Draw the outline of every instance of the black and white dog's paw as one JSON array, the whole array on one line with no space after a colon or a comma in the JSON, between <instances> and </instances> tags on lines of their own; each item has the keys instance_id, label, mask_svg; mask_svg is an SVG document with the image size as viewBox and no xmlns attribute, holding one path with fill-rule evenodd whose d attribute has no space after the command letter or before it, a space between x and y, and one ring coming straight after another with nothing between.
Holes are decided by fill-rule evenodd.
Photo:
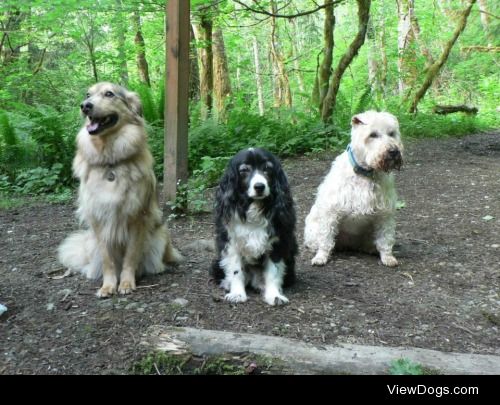
<instances>
[{"instance_id":1,"label":"black and white dog's paw","mask_svg":"<svg viewBox=\"0 0 500 405\"><path fill-rule=\"evenodd\" d=\"M247 301L247 295L244 293L229 293L225 295L225 300L232 303L239 303Z\"/></svg>"},{"instance_id":2,"label":"black and white dog's paw","mask_svg":"<svg viewBox=\"0 0 500 405\"><path fill-rule=\"evenodd\" d=\"M275 306L287 304L289 301L287 297L283 295L278 292L274 292L272 293L268 293L264 295L264 301L268 304L272 306Z\"/></svg>"}]
</instances>

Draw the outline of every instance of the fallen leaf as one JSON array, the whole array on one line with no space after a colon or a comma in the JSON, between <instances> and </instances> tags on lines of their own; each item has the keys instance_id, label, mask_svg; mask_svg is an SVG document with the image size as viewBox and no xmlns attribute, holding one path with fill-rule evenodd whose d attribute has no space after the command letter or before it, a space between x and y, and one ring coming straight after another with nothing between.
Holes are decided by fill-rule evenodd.
<instances>
[{"instance_id":1,"label":"fallen leaf","mask_svg":"<svg viewBox=\"0 0 500 405\"><path fill-rule=\"evenodd\" d=\"M61 275L55 276L48 276L49 279L55 280L62 279L71 275L71 270L69 269L67 269L65 273Z\"/></svg>"},{"instance_id":2,"label":"fallen leaf","mask_svg":"<svg viewBox=\"0 0 500 405\"><path fill-rule=\"evenodd\" d=\"M406 203L403 201L397 201L396 204L396 209L398 209L398 210L406 207Z\"/></svg>"}]
</instances>

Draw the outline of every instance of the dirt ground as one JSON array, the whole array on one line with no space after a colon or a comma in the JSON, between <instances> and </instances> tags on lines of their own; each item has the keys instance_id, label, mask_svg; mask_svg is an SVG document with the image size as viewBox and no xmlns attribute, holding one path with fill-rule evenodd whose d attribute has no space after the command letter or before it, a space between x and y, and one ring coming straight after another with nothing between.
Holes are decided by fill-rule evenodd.
<instances>
[{"instance_id":1,"label":"dirt ground","mask_svg":"<svg viewBox=\"0 0 500 405\"><path fill-rule=\"evenodd\" d=\"M277 308L266 305L256 293L250 293L247 303L232 305L223 301L223 292L208 279L208 268L214 253L190 246L193 241L213 238L213 220L210 214L169 221L175 243L189 260L161 275L140 279L138 290L131 295L104 300L94 297L98 285L77 275L57 279L63 272L56 260L56 249L61 240L77 227L73 205L39 205L0 211L0 302L9 308L0 318L0 374L94 374L127 373L147 352L139 343L142 335L150 325L159 324L285 336L319 344L352 343L386 346L409 346L467 353L500 354L500 197L500 132L473 135L459 139L407 141L405 168L396 174L399 199L405 202L397 217L398 227L395 254L401 265L395 269L382 266L376 256L354 253L338 253L323 269L310 266L311 254L302 248L304 219L313 202L316 189L329 168L334 153L285 160L285 167L290 178L298 215L298 237L301 247L297 267L298 283L285 293L291 301L289 305Z\"/></svg>"}]
</instances>

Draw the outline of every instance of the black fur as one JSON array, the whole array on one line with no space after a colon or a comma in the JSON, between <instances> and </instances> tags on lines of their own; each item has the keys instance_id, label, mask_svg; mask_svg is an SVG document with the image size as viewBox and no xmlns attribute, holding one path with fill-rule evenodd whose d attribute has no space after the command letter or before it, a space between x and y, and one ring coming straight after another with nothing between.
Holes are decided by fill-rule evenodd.
<instances>
[{"instance_id":1,"label":"black fur","mask_svg":"<svg viewBox=\"0 0 500 405\"><path fill-rule=\"evenodd\" d=\"M279 240L272 245L272 249L268 254L272 261L276 263L283 259L286 266L283 287L287 287L293 284L295 280L295 258L298 248L295 233L296 217L293 200L287 178L278 159L268 151L258 148L252 148L241 151L232 158L228 165L216 191L215 206L216 241L217 257L212 266L211 275L218 283L225 278L224 270L220 266L221 254L229 241L227 229L227 225L236 211L242 220L244 220L248 209L253 200L246 193L248 186L247 177L241 175L239 169L242 164L246 164L254 170L262 170L267 167L266 175L270 189L270 195L262 200L264 214L269 221L268 232L270 237L277 236ZM261 267L266 257L255 258Z\"/></svg>"}]
</instances>

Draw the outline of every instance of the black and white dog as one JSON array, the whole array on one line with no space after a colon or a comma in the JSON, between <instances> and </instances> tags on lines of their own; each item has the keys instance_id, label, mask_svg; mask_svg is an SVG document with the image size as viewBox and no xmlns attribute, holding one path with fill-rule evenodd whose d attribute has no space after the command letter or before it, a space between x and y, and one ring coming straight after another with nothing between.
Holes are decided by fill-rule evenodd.
<instances>
[{"instance_id":1,"label":"black and white dog","mask_svg":"<svg viewBox=\"0 0 500 405\"><path fill-rule=\"evenodd\" d=\"M216 193L216 228L217 258L212 265L212 275L219 284L229 292L225 295L226 300L234 303L247 301L246 286L250 285L263 293L264 301L270 305L286 304L289 300L283 295L282 288L289 286L295 281L295 257L297 250L295 231L296 218L293 201L287 179L278 159L268 151L258 148L250 148L241 151L232 158L221 180Z\"/></svg>"}]
</instances>

